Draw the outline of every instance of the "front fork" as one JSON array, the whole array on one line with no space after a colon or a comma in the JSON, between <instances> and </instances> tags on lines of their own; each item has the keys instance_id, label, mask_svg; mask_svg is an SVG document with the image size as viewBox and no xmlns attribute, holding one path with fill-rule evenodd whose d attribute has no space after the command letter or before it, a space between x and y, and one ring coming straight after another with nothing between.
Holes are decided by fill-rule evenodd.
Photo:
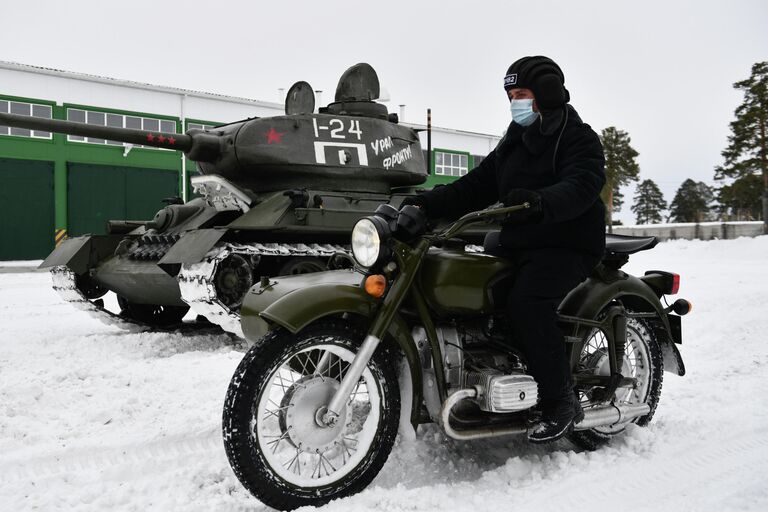
<instances>
[{"instance_id":1,"label":"front fork","mask_svg":"<svg viewBox=\"0 0 768 512\"><path fill-rule=\"evenodd\" d=\"M430 244L428 240L423 239L413 248L401 243L395 243L394 254L399 271L374 318L361 347L352 362L339 387L334 394L327 406L327 411L320 416L323 426L334 426L338 420L340 413L360 379L364 370L384 336L390 324L408 293L419 268L422 257L427 250Z\"/></svg>"}]
</instances>

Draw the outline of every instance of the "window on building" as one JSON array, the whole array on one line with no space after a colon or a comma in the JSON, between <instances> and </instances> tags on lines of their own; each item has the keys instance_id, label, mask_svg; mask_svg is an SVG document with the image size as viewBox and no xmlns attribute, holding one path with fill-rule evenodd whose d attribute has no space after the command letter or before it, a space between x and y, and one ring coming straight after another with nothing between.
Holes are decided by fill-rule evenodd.
<instances>
[{"instance_id":1,"label":"window on building","mask_svg":"<svg viewBox=\"0 0 768 512\"><path fill-rule=\"evenodd\" d=\"M187 129L198 129L202 130L209 131L214 129L216 125L208 124L204 124L191 122L187 122Z\"/></svg>"},{"instance_id":2,"label":"window on building","mask_svg":"<svg viewBox=\"0 0 768 512\"><path fill-rule=\"evenodd\" d=\"M48 105L44 105L13 101L9 100L0 100L0 113L7 113L49 119L52 117L52 107ZM17 128L13 128L5 126L0 126L0 135L7 135L45 139L51 139L52 135L50 132Z\"/></svg>"},{"instance_id":3,"label":"window on building","mask_svg":"<svg viewBox=\"0 0 768 512\"><path fill-rule=\"evenodd\" d=\"M160 131L168 133L177 133L175 121L164 120L119 114L90 111L69 108L67 111L67 119L70 121L108 127L123 128L156 132ZM101 144L122 146L125 143L97 138L68 135L68 141L85 142L95 144ZM145 148L148 146L137 145L133 147ZM150 148L153 149L163 149L161 148Z\"/></svg>"},{"instance_id":4,"label":"window on building","mask_svg":"<svg viewBox=\"0 0 768 512\"><path fill-rule=\"evenodd\" d=\"M457 177L466 175L468 171L468 154L442 152L440 151L435 151L435 174L445 176L455 176Z\"/></svg>"}]
</instances>

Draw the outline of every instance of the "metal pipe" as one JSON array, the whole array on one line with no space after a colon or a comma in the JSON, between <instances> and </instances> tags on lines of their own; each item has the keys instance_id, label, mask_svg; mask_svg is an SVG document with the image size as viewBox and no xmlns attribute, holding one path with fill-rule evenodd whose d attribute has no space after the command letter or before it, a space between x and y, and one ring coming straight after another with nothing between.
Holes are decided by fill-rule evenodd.
<instances>
[{"instance_id":1,"label":"metal pipe","mask_svg":"<svg viewBox=\"0 0 768 512\"><path fill-rule=\"evenodd\" d=\"M325 351L318 362L314 371L314 375L321 375L326 369L328 365L330 360L331 352L329 351Z\"/></svg>"},{"instance_id":2,"label":"metal pipe","mask_svg":"<svg viewBox=\"0 0 768 512\"><path fill-rule=\"evenodd\" d=\"M430 175L433 173L432 166L432 123L431 108L427 108L427 174Z\"/></svg>"},{"instance_id":3,"label":"metal pipe","mask_svg":"<svg viewBox=\"0 0 768 512\"><path fill-rule=\"evenodd\" d=\"M588 409L584 411L585 416L583 420L574 426L574 430L584 430L599 426L610 426L636 418L650 413L650 406L646 403L641 404L629 405L621 405L617 406L614 404L600 408Z\"/></svg>"},{"instance_id":4,"label":"metal pipe","mask_svg":"<svg viewBox=\"0 0 768 512\"><path fill-rule=\"evenodd\" d=\"M519 425L509 426L485 426L480 428L461 431L453 429L450 425L450 414L453 407L463 400L478 397L478 390L475 388L468 388L459 390L450 395L443 404L440 415L440 423L442 428L449 437L459 440L468 440L516 434L524 434L528 429L524 426Z\"/></svg>"},{"instance_id":5,"label":"metal pipe","mask_svg":"<svg viewBox=\"0 0 768 512\"><path fill-rule=\"evenodd\" d=\"M354 388L358 383L367 364L369 362L380 342L379 338L369 334L365 339L360 349L351 363L347 372L327 407L328 411L323 419L326 424L332 426L338 417Z\"/></svg>"},{"instance_id":6,"label":"metal pipe","mask_svg":"<svg viewBox=\"0 0 768 512\"><path fill-rule=\"evenodd\" d=\"M181 157L182 175L182 199L186 204L189 195L188 188L188 172L186 162L186 155L182 152L180 156ZM185 133L187 128L186 123L185 106L186 94L180 94L180 113L181 131Z\"/></svg>"}]
</instances>

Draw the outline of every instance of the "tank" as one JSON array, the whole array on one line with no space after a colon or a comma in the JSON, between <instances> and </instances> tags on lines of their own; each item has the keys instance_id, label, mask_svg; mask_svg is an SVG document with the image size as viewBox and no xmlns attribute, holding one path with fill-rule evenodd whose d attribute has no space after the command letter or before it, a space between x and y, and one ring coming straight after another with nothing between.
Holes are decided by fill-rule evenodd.
<instances>
[{"instance_id":1,"label":"tank","mask_svg":"<svg viewBox=\"0 0 768 512\"><path fill-rule=\"evenodd\" d=\"M349 265L349 233L356 220L372 213L381 202L397 205L428 177L418 134L412 129L398 124L397 116L379 102L379 80L372 66L361 62L345 71L339 81L333 102L315 112L315 96L308 82L298 82L289 89L285 102L285 115L242 120L207 130L190 130L184 134L151 132L5 114L0 114L0 125L99 138L181 151L197 165L197 175L190 180L199 197L189 201L171 200L151 220L117 219L108 222L107 235L85 235L65 240L40 265L51 269L54 287L67 301L104 321L134 330L218 325L229 332L242 336L238 314L245 294L255 282L272 276L317 271ZM105 309L103 296L109 291L116 293L120 312ZM198 321L181 323L191 307Z\"/></svg>"}]
</instances>

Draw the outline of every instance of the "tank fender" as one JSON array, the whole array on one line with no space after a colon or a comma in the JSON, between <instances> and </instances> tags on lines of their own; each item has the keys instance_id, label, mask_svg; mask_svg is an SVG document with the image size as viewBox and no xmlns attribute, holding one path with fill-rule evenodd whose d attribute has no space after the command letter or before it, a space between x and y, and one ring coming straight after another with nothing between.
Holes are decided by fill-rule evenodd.
<instances>
[{"instance_id":1,"label":"tank fender","mask_svg":"<svg viewBox=\"0 0 768 512\"><path fill-rule=\"evenodd\" d=\"M83 236L66 239L51 252L41 264L38 268L47 268L64 265L68 267L74 272L79 275L84 273L88 269L91 235L85 235Z\"/></svg>"},{"instance_id":2,"label":"tank fender","mask_svg":"<svg viewBox=\"0 0 768 512\"><path fill-rule=\"evenodd\" d=\"M177 241L159 261L158 265L165 270L167 266L174 265L195 263L200 262L215 245L226 233L227 229L198 229L198 230L187 232Z\"/></svg>"},{"instance_id":3,"label":"tank fender","mask_svg":"<svg viewBox=\"0 0 768 512\"><path fill-rule=\"evenodd\" d=\"M322 318L347 313L365 318L371 318L377 309L378 301L366 293L360 286L363 274L343 270L276 278L265 287L260 284L254 286L245 298L241 311L241 321L244 334L249 341L255 341L275 325L280 326L293 333ZM409 368L411 396L410 421L415 430L419 422L422 399L421 386L412 384L422 382L422 371L420 357L407 324L400 315L395 315L387 331L400 348Z\"/></svg>"},{"instance_id":4,"label":"tank fender","mask_svg":"<svg viewBox=\"0 0 768 512\"><path fill-rule=\"evenodd\" d=\"M619 300L627 309L637 312L655 312L657 317L651 322L661 346L666 370L679 375L684 375L685 371L681 356L671 337L672 330L666 313L661 305L657 296L651 287L640 279L628 274L619 271L612 279L602 279L593 275L572 290L561 303L558 312L564 315L593 319L613 300Z\"/></svg>"},{"instance_id":5,"label":"tank fender","mask_svg":"<svg viewBox=\"0 0 768 512\"><path fill-rule=\"evenodd\" d=\"M66 266L80 276L98 264L102 260L112 255L119 244L127 235L84 235L64 240L42 263L38 268L48 268L58 266Z\"/></svg>"}]
</instances>

